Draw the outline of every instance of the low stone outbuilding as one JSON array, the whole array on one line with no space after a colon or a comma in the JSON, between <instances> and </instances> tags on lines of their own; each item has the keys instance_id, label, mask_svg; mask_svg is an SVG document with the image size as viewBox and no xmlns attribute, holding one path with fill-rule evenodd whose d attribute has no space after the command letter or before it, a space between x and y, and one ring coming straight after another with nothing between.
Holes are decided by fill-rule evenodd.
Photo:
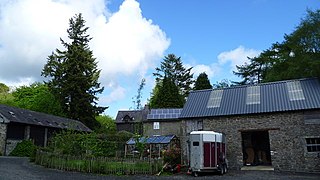
<instances>
[{"instance_id":1,"label":"low stone outbuilding","mask_svg":"<svg viewBox=\"0 0 320 180\"><path fill-rule=\"evenodd\" d=\"M48 140L54 133L63 129L69 129L77 131L91 132L91 130L79 121L74 120L51 115L18 108L4 105L0 104L0 151L2 155L9 155L19 141L20 142L26 139L31 139L35 145L42 146L46 146Z\"/></svg>"},{"instance_id":2,"label":"low stone outbuilding","mask_svg":"<svg viewBox=\"0 0 320 180\"><path fill-rule=\"evenodd\" d=\"M244 166L261 165L272 166L275 170L286 171L320 172L320 82L316 77L311 79L303 79L283 81L253 85L237 86L223 89L203 90L190 92L190 94L179 118L182 120L182 135L180 139L183 149L184 162L188 162L188 140L190 132L194 130L206 130L220 132L226 134L227 144L227 157L229 161L229 167L233 169L239 169Z\"/></svg>"}]
</instances>

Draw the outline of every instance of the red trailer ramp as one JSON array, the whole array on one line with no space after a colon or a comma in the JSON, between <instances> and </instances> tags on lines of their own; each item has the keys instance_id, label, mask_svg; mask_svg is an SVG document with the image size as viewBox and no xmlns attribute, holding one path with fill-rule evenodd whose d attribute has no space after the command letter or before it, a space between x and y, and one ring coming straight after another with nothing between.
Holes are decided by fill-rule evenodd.
<instances>
[{"instance_id":1,"label":"red trailer ramp","mask_svg":"<svg viewBox=\"0 0 320 180\"><path fill-rule=\"evenodd\" d=\"M225 136L226 135L212 131L194 131L190 133L190 168L192 172L196 177L199 172L210 172L217 171L223 174L227 172L226 148Z\"/></svg>"}]
</instances>

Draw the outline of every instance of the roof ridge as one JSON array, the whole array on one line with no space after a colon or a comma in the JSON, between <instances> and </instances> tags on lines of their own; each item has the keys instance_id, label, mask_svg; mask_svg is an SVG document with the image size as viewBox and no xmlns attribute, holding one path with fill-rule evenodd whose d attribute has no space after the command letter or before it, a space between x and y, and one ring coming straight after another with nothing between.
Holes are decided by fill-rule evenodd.
<instances>
[{"instance_id":1,"label":"roof ridge","mask_svg":"<svg viewBox=\"0 0 320 180\"><path fill-rule=\"evenodd\" d=\"M195 90L189 92L192 93L199 92L204 91L202 92L209 91L217 90L232 89L243 88L255 86L263 86L273 84L280 84L288 82L297 81L303 81L307 80L320 79L316 77L310 77L308 78L291 79L277 81L267 82L255 84L238 85L236 85L229 87L221 88L211 89Z\"/></svg>"}]
</instances>

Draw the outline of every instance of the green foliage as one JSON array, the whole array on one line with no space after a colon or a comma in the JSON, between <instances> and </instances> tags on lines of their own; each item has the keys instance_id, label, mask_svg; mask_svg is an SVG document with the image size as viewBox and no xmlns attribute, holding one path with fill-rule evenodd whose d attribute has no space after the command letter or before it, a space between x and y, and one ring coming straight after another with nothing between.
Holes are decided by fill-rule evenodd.
<instances>
[{"instance_id":1,"label":"green foliage","mask_svg":"<svg viewBox=\"0 0 320 180\"><path fill-rule=\"evenodd\" d=\"M120 142L125 142L127 141L134 136L134 134L130 132L126 131L118 131L114 136L114 140Z\"/></svg>"},{"instance_id":2,"label":"green foliage","mask_svg":"<svg viewBox=\"0 0 320 180\"><path fill-rule=\"evenodd\" d=\"M82 133L78 133L70 131L64 131L62 132L57 134L52 138L48 147L52 152L60 154L71 155L76 155L99 156L114 156L117 147L116 146L116 142L108 140L107 137L102 134L90 133L91 134Z\"/></svg>"},{"instance_id":3,"label":"green foliage","mask_svg":"<svg viewBox=\"0 0 320 180\"><path fill-rule=\"evenodd\" d=\"M91 133L89 134L85 133L81 133L70 131L63 131L56 134L50 139L49 144L46 149L46 151L55 153L63 155L77 155L98 157L102 156L107 157L112 157L116 155L116 151L124 149L123 144L132 137L132 134L124 132L119 133L115 134L105 134Z\"/></svg>"},{"instance_id":4,"label":"green foliage","mask_svg":"<svg viewBox=\"0 0 320 180\"><path fill-rule=\"evenodd\" d=\"M171 165L181 164L181 149L179 148L174 146L169 149L164 151L163 154L163 158L165 163L169 163Z\"/></svg>"},{"instance_id":5,"label":"green foliage","mask_svg":"<svg viewBox=\"0 0 320 180\"><path fill-rule=\"evenodd\" d=\"M159 84L158 86L158 90L157 94L152 97L150 103L150 107L153 108L180 108L184 106L185 100L183 96L183 95L180 94L179 91L178 87L174 84L173 80L167 77L164 77L163 81L160 86Z\"/></svg>"},{"instance_id":6,"label":"green foliage","mask_svg":"<svg viewBox=\"0 0 320 180\"><path fill-rule=\"evenodd\" d=\"M159 172L162 166L162 160L156 160L148 161L133 159L128 160L128 159L97 157L71 156L59 155L51 153L42 152L38 151L36 155L35 163L42 165L46 167L60 169L60 170L77 171L90 173L109 174L118 175L141 174L154 174Z\"/></svg>"},{"instance_id":7,"label":"green foliage","mask_svg":"<svg viewBox=\"0 0 320 180\"><path fill-rule=\"evenodd\" d=\"M9 93L10 88L6 85L2 83L0 83L0 104L4 104L12 106L14 106L14 98L10 92Z\"/></svg>"},{"instance_id":8,"label":"green foliage","mask_svg":"<svg viewBox=\"0 0 320 180\"><path fill-rule=\"evenodd\" d=\"M33 143L31 140L23 140L23 141L18 143L14 149L9 155L12 156L26 157L30 157L34 156L37 148Z\"/></svg>"},{"instance_id":9,"label":"green foliage","mask_svg":"<svg viewBox=\"0 0 320 180\"><path fill-rule=\"evenodd\" d=\"M161 63L160 67L156 67L156 73L152 74L156 77L156 81L159 82L163 81L165 77L169 78L170 79L177 85L179 92L183 97L187 97L191 89L190 85L195 81L191 78L193 78L193 74L191 73L192 67L188 68L185 68L181 60L181 57L177 57L173 54L168 54L163 60Z\"/></svg>"},{"instance_id":10,"label":"green foliage","mask_svg":"<svg viewBox=\"0 0 320 180\"><path fill-rule=\"evenodd\" d=\"M110 134L111 133L115 133L116 129L116 126L115 121L111 116L105 115L100 115L96 117L96 119L100 124L100 128L95 131L101 133L106 133Z\"/></svg>"},{"instance_id":11,"label":"green foliage","mask_svg":"<svg viewBox=\"0 0 320 180\"><path fill-rule=\"evenodd\" d=\"M144 150L146 145L146 143L145 138L143 142L142 137L142 136L138 134L135 134L134 137L135 143L135 147L138 151L140 155L141 160L142 159Z\"/></svg>"},{"instance_id":12,"label":"green foliage","mask_svg":"<svg viewBox=\"0 0 320 180\"><path fill-rule=\"evenodd\" d=\"M233 73L244 79L237 84L253 84L261 82L268 82L281 80L302 78L311 77L320 77L320 10L312 11L307 10L307 16L302 20L293 33L284 36L284 41L280 43L278 42L274 43L270 48L262 52L258 57L250 58L250 63L241 66L237 66L237 72Z\"/></svg>"},{"instance_id":13,"label":"green foliage","mask_svg":"<svg viewBox=\"0 0 320 180\"><path fill-rule=\"evenodd\" d=\"M69 27L67 30L68 36L71 42L69 43L61 39L61 43L65 48L67 50L60 50L58 49L49 56L47 64L43 67L42 75L52 79L47 83L50 89L58 99L63 109L68 118L79 120L92 129L98 128L100 124L96 121L95 117L106 109L105 107L98 107L96 106L98 98L96 95L103 92L103 88L100 88L100 83L97 82L100 75L100 70L97 69L97 60L93 57L93 53L89 47L89 42L91 39L87 34L88 27L85 27L85 21L80 13L69 20Z\"/></svg>"},{"instance_id":14,"label":"green foliage","mask_svg":"<svg viewBox=\"0 0 320 180\"><path fill-rule=\"evenodd\" d=\"M227 88L232 86L232 84L229 80L225 79L224 79L220 81L215 82L217 83L215 84L213 84L213 88L215 89L222 88Z\"/></svg>"},{"instance_id":15,"label":"green foliage","mask_svg":"<svg viewBox=\"0 0 320 180\"><path fill-rule=\"evenodd\" d=\"M16 89L12 94L14 98L14 102L16 106L22 108L44 113L51 114L59 116L64 116L63 112L58 100L55 97L49 90L48 86L44 84L40 83L35 83L28 86L22 86Z\"/></svg>"},{"instance_id":16,"label":"green foliage","mask_svg":"<svg viewBox=\"0 0 320 180\"><path fill-rule=\"evenodd\" d=\"M210 89L212 89L212 85L210 84L210 80L209 80L207 75L204 71L203 73L200 73L195 82L194 90Z\"/></svg>"},{"instance_id":17,"label":"green foliage","mask_svg":"<svg viewBox=\"0 0 320 180\"><path fill-rule=\"evenodd\" d=\"M0 94L3 93L8 93L9 91L9 87L6 85L2 83L0 83Z\"/></svg>"}]
</instances>

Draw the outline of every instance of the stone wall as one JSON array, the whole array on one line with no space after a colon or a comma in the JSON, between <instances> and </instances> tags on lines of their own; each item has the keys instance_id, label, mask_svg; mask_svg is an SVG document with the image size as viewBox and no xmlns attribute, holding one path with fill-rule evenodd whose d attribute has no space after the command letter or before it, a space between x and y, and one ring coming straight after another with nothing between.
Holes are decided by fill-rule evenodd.
<instances>
[{"instance_id":1,"label":"stone wall","mask_svg":"<svg viewBox=\"0 0 320 180\"><path fill-rule=\"evenodd\" d=\"M0 123L0 154L3 155L5 154L5 145L7 128L7 124L3 123Z\"/></svg>"},{"instance_id":2,"label":"stone wall","mask_svg":"<svg viewBox=\"0 0 320 180\"><path fill-rule=\"evenodd\" d=\"M153 122L144 122L143 125L144 132L144 136L162 135L175 135L179 137L181 134L182 129L181 125L181 121L159 121L159 129L153 129Z\"/></svg>"},{"instance_id":3,"label":"stone wall","mask_svg":"<svg viewBox=\"0 0 320 180\"><path fill-rule=\"evenodd\" d=\"M307 152L305 137L320 137L320 124L315 123L307 124L305 122L306 112L299 111L301 112L294 112L276 113L253 115L239 116L217 117L207 118L203 119L203 130L207 130L225 133L228 147L227 152L227 157L229 161L229 167L232 169L240 169L243 165L243 157L241 132L251 130L267 130L269 134L272 165L276 171L277 170L283 171L320 172L320 159L319 152ZM183 146L184 149L183 154L186 159L188 149L186 141L188 140L188 127L185 127L183 132L185 144ZM320 111L313 111L313 114L318 114L320 117ZM199 119L187 120L190 121L199 121Z\"/></svg>"},{"instance_id":4,"label":"stone wall","mask_svg":"<svg viewBox=\"0 0 320 180\"><path fill-rule=\"evenodd\" d=\"M7 139L6 150L5 155L10 155L10 154L14 149L19 142L22 142L22 140L17 140Z\"/></svg>"}]
</instances>

